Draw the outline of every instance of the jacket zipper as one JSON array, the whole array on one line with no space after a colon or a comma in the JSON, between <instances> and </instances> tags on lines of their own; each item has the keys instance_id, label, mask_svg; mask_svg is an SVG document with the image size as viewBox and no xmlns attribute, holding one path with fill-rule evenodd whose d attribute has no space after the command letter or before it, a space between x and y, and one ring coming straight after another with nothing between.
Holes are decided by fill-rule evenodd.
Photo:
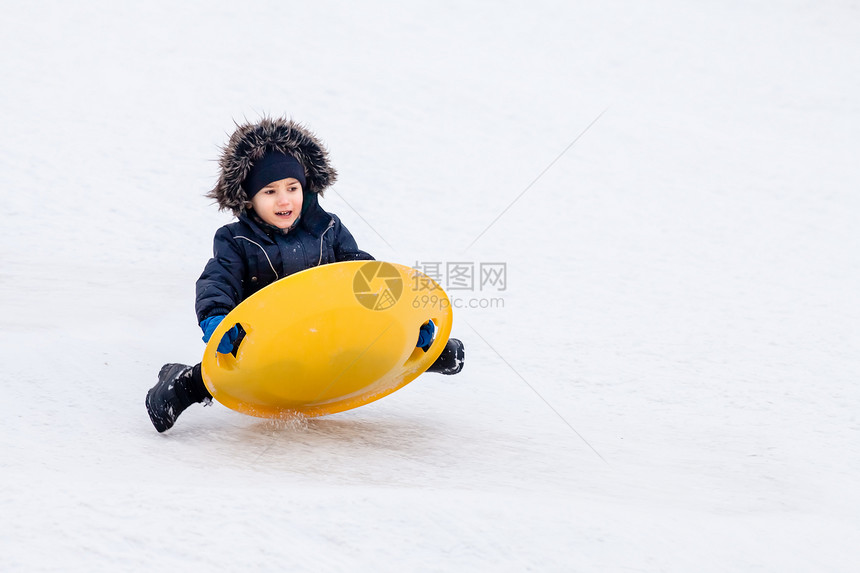
<instances>
[{"instance_id":1,"label":"jacket zipper","mask_svg":"<svg viewBox=\"0 0 860 573\"><path fill-rule=\"evenodd\" d=\"M325 234L333 227L335 223L334 219L331 219L327 227L321 236L320 243L320 254L317 266L320 266L322 258L324 241Z\"/></svg>"}]
</instances>

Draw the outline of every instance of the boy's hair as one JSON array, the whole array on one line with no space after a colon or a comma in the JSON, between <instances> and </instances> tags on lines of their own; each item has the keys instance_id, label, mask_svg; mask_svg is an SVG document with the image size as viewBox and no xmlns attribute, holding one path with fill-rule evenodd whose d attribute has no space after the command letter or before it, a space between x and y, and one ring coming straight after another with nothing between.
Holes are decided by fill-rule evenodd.
<instances>
[{"instance_id":1,"label":"boy's hair","mask_svg":"<svg viewBox=\"0 0 860 573\"><path fill-rule=\"evenodd\" d=\"M289 119L264 117L256 123L236 124L236 129L224 147L219 161L220 175L217 184L206 196L216 201L220 210L230 210L237 216L244 211L248 198L241 184L248 175L254 162L262 158L267 151L278 151L295 157L304 168L306 177L305 193L317 193L322 196L325 189L336 181L337 172L329 161L328 152L321 140L306 127Z\"/></svg>"}]
</instances>

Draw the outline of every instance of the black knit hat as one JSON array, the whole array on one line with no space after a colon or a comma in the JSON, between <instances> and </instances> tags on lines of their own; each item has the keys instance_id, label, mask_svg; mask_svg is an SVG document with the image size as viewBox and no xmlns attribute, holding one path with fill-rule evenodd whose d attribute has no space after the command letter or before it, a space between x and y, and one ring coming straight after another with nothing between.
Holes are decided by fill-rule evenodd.
<instances>
[{"instance_id":1,"label":"black knit hat","mask_svg":"<svg viewBox=\"0 0 860 573\"><path fill-rule=\"evenodd\" d=\"M292 156L278 151L269 151L260 159L253 163L247 177L243 180L241 185L249 200L264 187L273 182L288 178L294 178L300 182L304 188L306 184L305 170L299 161Z\"/></svg>"}]
</instances>

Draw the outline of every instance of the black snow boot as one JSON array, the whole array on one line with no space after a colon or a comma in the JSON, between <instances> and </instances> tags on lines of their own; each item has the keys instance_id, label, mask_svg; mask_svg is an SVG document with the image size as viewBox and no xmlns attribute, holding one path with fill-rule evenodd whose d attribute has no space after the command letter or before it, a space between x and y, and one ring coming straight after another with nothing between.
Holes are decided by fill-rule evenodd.
<instances>
[{"instance_id":1,"label":"black snow boot","mask_svg":"<svg viewBox=\"0 0 860 573\"><path fill-rule=\"evenodd\" d=\"M193 367L187 365L171 363L163 365L158 376L158 383L148 391L145 402L147 410L153 425L158 432L163 432L171 428L180 414L192 404L212 399L203 382L199 364Z\"/></svg>"},{"instance_id":2,"label":"black snow boot","mask_svg":"<svg viewBox=\"0 0 860 573\"><path fill-rule=\"evenodd\" d=\"M445 347L439 357L427 370L427 372L434 372L446 375L453 375L458 373L463 369L464 363L464 344L459 340L451 337L447 342Z\"/></svg>"}]
</instances>

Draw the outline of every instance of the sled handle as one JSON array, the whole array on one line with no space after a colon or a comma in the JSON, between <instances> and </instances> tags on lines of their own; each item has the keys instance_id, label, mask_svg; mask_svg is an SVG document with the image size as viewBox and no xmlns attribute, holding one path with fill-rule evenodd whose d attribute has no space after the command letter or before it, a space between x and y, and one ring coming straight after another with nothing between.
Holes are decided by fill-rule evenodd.
<instances>
[{"instance_id":1,"label":"sled handle","mask_svg":"<svg viewBox=\"0 0 860 573\"><path fill-rule=\"evenodd\" d=\"M425 352L421 347L415 347L404 362L403 367L410 368L424 364L422 370L426 370L441 354L449 338L451 330L451 321L441 316L426 317L419 325L417 330L430 319L438 326L434 338L432 342Z\"/></svg>"},{"instance_id":2,"label":"sled handle","mask_svg":"<svg viewBox=\"0 0 860 573\"><path fill-rule=\"evenodd\" d=\"M241 312L237 312L234 308L221 322L216 328L211 337L204 351L204 362L214 363L217 367L228 371L237 369L239 365L238 356L240 350L253 330L253 326L247 321L241 318ZM235 326L241 326L246 333L238 345L234 349L236 356L234 356L232 352L224 354L217 350L221 340L226 333ZM214 360L207 361L206 358L214 355Z\"/></svg>"}]
</instances>

